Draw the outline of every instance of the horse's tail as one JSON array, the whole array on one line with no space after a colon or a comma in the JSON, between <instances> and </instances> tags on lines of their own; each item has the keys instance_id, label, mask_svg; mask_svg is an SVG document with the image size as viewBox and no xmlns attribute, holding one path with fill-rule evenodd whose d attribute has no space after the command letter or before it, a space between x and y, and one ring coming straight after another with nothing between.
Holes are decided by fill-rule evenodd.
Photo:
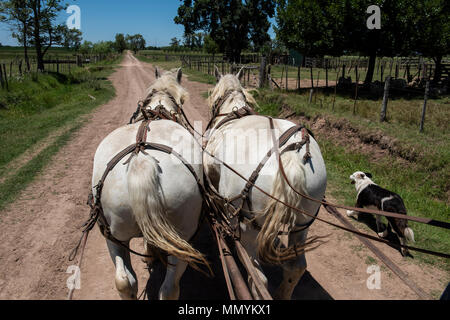
<instances>
[{"instance_id":1,"label":"horse's tail","mask_svg":"<svg viewBox=\"0 0 450 320\"><path fill-rule=\"evenodd\" d=\"M314 244L321 242L318 237L313 237L304 243L294 247L282 248L280 242L277 238L280 231L285 231L289 234L296 224L297 216L300 213L273 199L270 199L265 214L265 221L257 238L258 253L260 258L264 261L270 263L279 263L296 257L304 252ZM290 151L281 155L282 164L290 184L299 192L306 195L306 180L305 169L300 158L298 153L294 151ZM302 202L307 201L292 189L287 183L282 173L280 167L274 179L271 195L295 208L302 208Z\"/></svg>"},{"instance_id":2,"label":"horse's tail","mask_svg":"<svg viewBox=\"0 0 450 320\"><path fill-rule=\"evenodd\" d=\"M131 205L135 219L147 243L164 251L169 255L173 255L181 260L188 262L191 266L198 269L197 264L205 264L209 269L209 264L203 255L195 249L186 241L182 239L168 219L165 205L160 188L158 161L151 156L139 153L138 155L133 157L130 162L127 176L128 192L130 196Z\"/></svg>"}]
</instances>

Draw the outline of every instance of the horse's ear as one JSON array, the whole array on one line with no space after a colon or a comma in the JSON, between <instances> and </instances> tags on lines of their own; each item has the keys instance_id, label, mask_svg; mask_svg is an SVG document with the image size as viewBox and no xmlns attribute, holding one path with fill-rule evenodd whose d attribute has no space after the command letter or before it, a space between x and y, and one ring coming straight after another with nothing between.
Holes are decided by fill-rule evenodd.
<instances>
[{"instance_id":1,"label":"horse's ear","mask_svg":"<svg viewBox=\"0 0 450 320\"><path fill-rule=\"evenodd\" d=\"M160 75L159 71L157 67L155 67L155 76L157 80L160 76Z\"/></svg>"},{"instance_id":2,"label":"horse's ear","mask_svg":"<svg viewBox=\"0 0 450 320\"><path fill-rule=\"evenodd\" d=\"M370 173L365 173L365 174L368 178L372 179L372 174Z\"/></svg>"},{"instance_id":3,"label":"horse's ear","mask_svg":"<svg viewBox=\"0 0 450 320\"><path fill-rule=\"evenodd\" d=\"M177 81L180 85L181 84L182 78L182 68L179 68L177 71Z\"/></svg>"},{"instance_id":4,"label":"horse's ear","mask_svg":"<svg viewBox=\"0 0 450 320\"><path fill-rule=\"evenodd\" d=\"M245 67L242 67L236 76L237 76L238 79L241 80L245 72L244 69L245 71Z\"/></svg>"},{"instance_id":5,"label":"horse's ear","mask_svg":"<svg viewBox=\"0 0 450 320\"><path fill-rule=\"evenodd\" d=\"M215 73L216 81L219 82L222 77L222 75L219 70L217 66L215 66Z\"/></svg>"}]
</instances>

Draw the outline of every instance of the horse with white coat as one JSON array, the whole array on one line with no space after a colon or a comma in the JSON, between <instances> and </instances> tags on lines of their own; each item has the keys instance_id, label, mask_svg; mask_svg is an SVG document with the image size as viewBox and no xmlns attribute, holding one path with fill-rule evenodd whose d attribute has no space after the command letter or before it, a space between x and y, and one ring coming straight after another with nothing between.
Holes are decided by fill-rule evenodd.
<instances>
[{"instance_id":1,"label":"horse with white coat","mask_svg":"<svg viewBox=\"0 0 450 320\"><path fill-rule=\"evenodd\" d=\"M245 107L254 109L257 105L250 93L241 86L240 79L243 74L242 70L236 75L229 74L222 76L216 67L215 72L218 83L212 91L209 100L213 112L208 139L203 159L205 173L223 199L231 200L231 206L238 207L243 204L243 209L255 213L255 219L246 220L240 219L240 240L249 254L256 269L267 286L267 278L262 271L261 262L281 265L283 272L283 280L274 295L275 299L290 299L294 289L306 269L305 252L321 242L317 237L307 240L308 227L314 219L310 216L298 212L280 203L254 188L248 196L252 209L240 202L246 200L235 197L245 188L246 182L219 161L222 161L247 178L252 173L274 144L271 128L267 117L258 115L249 115L229 121L221 125L226 116ZM310 158L304 162L306 152L305 148L282 153L281 158L286 175L291 185L297 190L317 199L322 199L326 189L326 168L318 145L314 138L310 137ZM255 185L288 204L313 216L318 212L320 205L304 198L289 187L281 174L277 155L273 153L260 171ZM289 120L273 119L274 132L277 136L296 125ZM293 247L297 256L287 261L273 261L273 256L278 257ZM303 139L300 131L289 137L288 144L296 143ZM255 286L251 284L253 295L258 296ZM280 233L284 234L284 241L280 241Z\"/></svg>"},{"instance_id":2,"label":"horse with white coat","mask_svg":"<svg viewBox=\"0 0 450 320\"><path fill-rule=\"evenodd\" d=\"M128 247L132 238L143 237L147 254L153 254L157 251L166 253L168 262L166 276L159 292L159 299L179 299L179 282L188 264L195 266L199 264L209 265L204 256L190 245L188 241L195 233L199 225L203 198L196 180L193 175L181 161L174 156L157 150L149 149L134 155L125 166L121 160L111 171L104 182L101 197L101 206L113 236ZM202 178L202 151L189 131L176 122L169 120L156 120L149 123L146 141L171 147L185 159L194 169L198 177ZM157 79L148 90L147 108L154 109L163 107L173 114L180 114L179 108L188 95L180 84L182 75L180 69L160 75L156 70ZM106 137L99 146L95 155L92 183L94 196L96 191L95 186L102 176L109 161L125 148L136 142L136 135L140 126L140 122L118 128ZM116 287L122 299L136 299L138 287L136 275L131 265L130 252L124 247L107 239L107 245L116 270L115 279Z\"/></svg>"}]
</instances>

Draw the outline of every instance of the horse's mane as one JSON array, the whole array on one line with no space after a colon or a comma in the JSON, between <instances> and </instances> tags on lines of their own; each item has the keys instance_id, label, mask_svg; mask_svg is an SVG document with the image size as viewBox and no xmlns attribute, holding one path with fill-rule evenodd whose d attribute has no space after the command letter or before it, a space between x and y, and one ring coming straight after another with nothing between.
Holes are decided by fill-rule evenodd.
<instances>
[{"instance_id":1,"label":"horse's mane","mask_svg":"<svg viewBox=\"0 0 450 320\"><path fill-rule=\"evenodd\" d=\"M214 88L210 90L210 94L208 100L210 107L212 108L217 100L224 96L229 91L238 91L242 92L246 99L253 109L257 109L258 107L257 103L249 91L244 88L237 77L231 74L223 75L218 84Z\"/></svg>"},{"instance_id":2,"label":"horse's mane","mask_svg":"<svg viewBox=\"0 0 450 320\"><path fill-rule=\"evenodd\" d=\"M155 82L148 88L147 93L147 97L154 92L159 92L164 91L173 96L177 103L180 107L186 101L188 97L188 93L178 82L176 78L178 69L172 69L171 71L167 71L162 74L161 77L157 78Z\"/></svg>"}]
</instances>

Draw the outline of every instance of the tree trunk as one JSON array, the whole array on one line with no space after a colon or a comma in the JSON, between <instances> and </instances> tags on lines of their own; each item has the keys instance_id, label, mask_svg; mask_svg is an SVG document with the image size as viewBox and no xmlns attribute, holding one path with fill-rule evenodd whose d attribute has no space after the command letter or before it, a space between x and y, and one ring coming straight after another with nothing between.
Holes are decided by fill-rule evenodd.
<instances>
[{"instance_id":1,"label":"tree trunk","mask_svg":"<svg viewBox=\"0 0 450 320\"><path fill-rule=\"evenodd\" d=\"M28 72L30 71L30 64L28 54L28 48L27 44L28 44L27 34L28 30L25 22L24 24L24 32L23 36L24 54L24 58L26 63L26 67Z\"/></svg>"},{"instance_id":2,"label":"tree trunk","mask_svg":"<svg viewBox=\"0 0 450 320\"><path fill-rule=\"evenodd\" d=\"M442 56L440 56L433 58L434 61L436 66L435 68L434 75L432 83L433 85L437 85L441 78L442 72Z\"/></svg>"},{"instance_id":3,"label":"tree trunk","mask_svg":"<svg viewBox=\"0 0 450 320\"><path fill-rule=\"evenodd\" d=\"M365 80L364 81L364 86L369 86L371 83L372 82L375 68L376 58L376 54L375 52L371 52L369 58L369 63Z\"/></svg>"},{"instance_id":4,"label":"tree trunk","mask_svg":"<svg viewBox=\"0 0 450 320\"><path fill-rule=\"evenodd\" d=\"M34 0L32 3L32 8L34 16L33 18L34 24L34 38L36 53L37 65L37 69L40 71L44 71L44 64L43 59L42 46L40 36L40 0Z\"/></svg>"}]
</instances>

